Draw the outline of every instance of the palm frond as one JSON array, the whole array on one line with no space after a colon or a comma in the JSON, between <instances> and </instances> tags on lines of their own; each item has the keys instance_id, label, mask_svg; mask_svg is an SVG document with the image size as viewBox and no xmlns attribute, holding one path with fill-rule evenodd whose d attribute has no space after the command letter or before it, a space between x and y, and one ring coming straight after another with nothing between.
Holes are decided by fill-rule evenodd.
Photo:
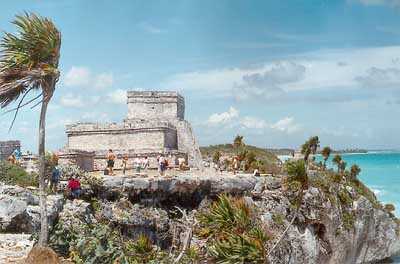
<instances>
[{"instance_id":1,"label":"palm frond","mask_svg":"<svg viewBox=\"0 0 400 264\"><path fill-rule=\"evenodd\" d=\"M27 103L22 103L28 92L42 88L43 97L47 94L52 94L53 91L45 91L45 89L53 89L54 85L47 85L50 80L58 81L59 74L58 67L60 53L61 35L51 20L39 16L33 13L24 13L26 14L17 16L13 22L17 29L17 33L5 33L0 42L0 107L5 108L15 101L22 97L18 104L18 107L12 110L17 114L20 108L25 106L34 101L33 99Z\"/></svg>"}]
</instances>

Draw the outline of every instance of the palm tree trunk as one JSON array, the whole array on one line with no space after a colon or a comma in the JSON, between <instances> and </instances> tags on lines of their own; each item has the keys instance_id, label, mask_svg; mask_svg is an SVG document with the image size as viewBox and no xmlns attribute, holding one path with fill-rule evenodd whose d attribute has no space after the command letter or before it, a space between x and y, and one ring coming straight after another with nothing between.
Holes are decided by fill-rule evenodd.
<instances>
[{"instance_id":1,"label":"palm tree trunk","mask_svg":"<svg viewBox=\"0 0 400 264\"><path fill-rule=\"evenodd\" d=\"M45 178L46 180L45 170L45 133L46 115L48 103L48 99L44 99L41 108L40 120L39 125L39 159L40 163L39 174L39 184L40 206L40 212L41 226L39 240L39 246L46 246L48 241L48 230L47 207L46 183Z\"/></svg>"}]
</instances>

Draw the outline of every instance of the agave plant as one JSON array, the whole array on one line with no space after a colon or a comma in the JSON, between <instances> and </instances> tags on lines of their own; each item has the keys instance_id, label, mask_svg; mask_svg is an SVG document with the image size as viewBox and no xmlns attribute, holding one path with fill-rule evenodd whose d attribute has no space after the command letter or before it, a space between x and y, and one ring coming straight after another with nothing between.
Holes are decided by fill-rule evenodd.
<instances>
[{"instance_id":1,"label":"agave plant","mask_svg":"<svg viewBox=\"0 0 400 264\"><path fill-rule=\"evenodd\" d=\"M30 104L36 103L34 106L41 104L41 109L39 125L39 158L40 162L39 173L40 204L41 212L41 230L39 240L39 245L46 245L48 238L48 230L46 200L45 187L45 120L48 104L53 95L57 81L58 82L60 74L58 67L60 55L61 34L51 20L44 18L32 13L23 15L17 16L12 23L17 27L18 32L15 34L5 32L0 44L1 51L0 56L0 104L1 108L6 108L13 102L18 101L17 107L9 110L8 112L14 112L14 117L9 128L11 129L13 125L18 113L21 108ZM37 92L32 99L25 101L31 94Z\"/></svg>"},{"instance_id":2,"label":"agave plant","mask_svg":"<svg viewBox=\"0 0 400 264\"><path fill-rule=\"evenodd\" d=\"M199 232L200 236L207 237L207 242L208 254L214 258L217 263L264 263L266 259L265 245L268 239L265 231L256 220L253 210L244 200L235 198L225 195L221 195L216 202L213 203L209 210L201 213L198 217L201 227Z\"/></svg>"}]
</instances>

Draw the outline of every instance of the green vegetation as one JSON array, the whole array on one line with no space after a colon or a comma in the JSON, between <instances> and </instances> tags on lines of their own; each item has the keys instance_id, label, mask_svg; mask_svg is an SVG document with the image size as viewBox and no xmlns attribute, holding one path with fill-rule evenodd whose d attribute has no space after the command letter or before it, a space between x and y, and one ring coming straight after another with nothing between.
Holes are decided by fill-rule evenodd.
<instances>
[{"instance_id":1,"label":"green vegetation","mask_svg":"<svg viewBox=\"0 0 400 264\"><path fill-rule=\"evenodd\" d=\"M326 168L326 163L329 158L330 155L332 151L330 147L328 146L327 146L323 148L321 152L321 154L323 157L324 161L323 166L325 170Z\"/></svg>"},{"instance_id":2,"label":"green vegetation","mask_svg":"<svg viewBox=\"0 0 400 264\"><path fill-rule=\"evenodd\" d=\"M17 185L22 187L33 186L37 187L38 185L38 175L36 174L30 174L26 172L23 168L18 165L14 165L8 162L2 161L4 162L0 162L0 181L10 185Z\"/></svg>"},{"instance_id":3,"label":"green vegetation","mask_svg":"<svg viewBox=\"0 0 400 264\"><path fill-rule=\"evenodd\" d=\"M272 220L278 225L284 225L284 217L285 219L284 215L276 213L277 214L273 214L272 216Z\"/></svg>"},{"instance_id":4,"label":"green vegetation","mask_svg":"<svg viewBox=\"0 0 400 264\"><path fill-rule=\"evenodd\" d=\"M337 154L333 157L332 161L335 165L336 163L336 165L338 169L338 174L340 171L340 164L342 163L342 159L341 155Z\"/></svg>"},{"instance_id":5,"label":"green vegetation","mask_svg":"<svg viewBox=\"0 0 400 264\"><path fill-rule=\"evenodd\" d=\"M308 182L308 178L304 160L299 160L295 161L289 161L285 163L285 167L287 172L289 176L288 178L288 182L292 182L295 181L299 182L302 186L307 186Z\"/></svg>"},{"instance_id":6,"label":"green vegetation","mask_svg":"<svg viewBox=\"0 0 400 264\"><path fill-rule=\"evenodd\" d=\"M5 32L0 44L1 49L0 72L0 104L1 108L7 107L12 103L18 101L17 107L7 112L14 112L14 117L9 128L11 129L18 114L20 109L32 103L36 105L41 105L39 124L39 146L38 150L39 158L39 185L40 193L44 194L46 190L45 139L45 132L46 128L45 124L47 109L54 92L60 76L60 71L58 70L60 54L61 38L61 34L52 21L49 19L41 17L33 13L26 13L18 17L17 15L13 23L17 28L17 34ZM48 238L48 227L46 195L40 195L40 206L41 228L38 245L40 246L46 246ZM26 102L24 100L33 94L34 98Z\"/></svg>"},{"instance_id":7,"label":"green vegetation","mask_svg":"<svg viewBox=\"0 0 400 264\"><path fill-rule=\"evenodd\" d=\"M343 211L342 218L343 226L346 230L350 230L354 227L355 219L354 215L350 212L345 211L344 213Z\"/></svg>"},{"instance_id":8,"label":"green vegetation","mask_svg":"<svg viewBox=\"0 0 400 264\"><path fill-rule=\"evenodd\" d=\"M276 155L264 149L253 146L243 144L243 138L242 136L239 144L239 140L235 139L236 143L232 144L227 144L213 145L206 147L201 147L200 149L203 156L205 158L209 157L215 162L220 159L224 159L222 161L229 169L231 157L237 156L244 166L244 169L248 172L253 172L254 169L258 169L262 173L272 173L277 174L280 170L279 166L280 162Z\"/></svg>"},{"instance_id":9,"label":"green vegetation","mask_svg":"<svg viewBox=\"0 0 400 264\"><path fill-rule=\"evenodd\" d=\"M361 171L360 167L358 165L354 164L350 169L350 174L349 172L350 178L350 180L355 180Z\"/></svg>"},{"instance_id":10,"label":"green vegetation","mask_svg":"<svg viewBox=\"0 0 400 264\"><path fill-rule=\"evenodd\" d=\"M250 208L242 198L233 198L225 195L221 195L216 202L213 203L209 209L199 213L198 218L200 226L198 233L201 237L207 239L207 246L208 254L212 256L218 263L265 263L266 255L265 244L269 238L254 215L253 208Z\"/></svg>"},{"instance_id":11,"label":"green vegetation","mask_svg":"<svg viewBox=\"0 0 400 264\"><path fill-rule=\"evenodd\" d=\"M319 146L319 140L318 136L312 136L314 137L310 137L301 147L301 152L304 156L304 160L307 161L308 161L309 155L314 154L316 154L317 150Z\"/></svg>"}]
</instances>

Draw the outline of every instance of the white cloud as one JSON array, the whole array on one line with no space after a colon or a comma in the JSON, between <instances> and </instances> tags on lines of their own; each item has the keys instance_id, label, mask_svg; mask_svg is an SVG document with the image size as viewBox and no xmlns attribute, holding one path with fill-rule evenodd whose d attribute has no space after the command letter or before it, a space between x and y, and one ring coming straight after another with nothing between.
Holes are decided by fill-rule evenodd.
<instances>
[{"instance_id":1,"label":"white cloud","mask_svg":"<svg viewBox=\"0 0 400 264\"><path fill-rule=\"evenodd\" d=\"M268 125L266 121L258 118L256 117L246 116L240 120L240 123L243 128L254 129L263 129L268 128Z\"/></svg>"},{"instance_id":2,"label":"white cloud","mask_svg":"<svg viewBox=\"0 0 400 264\"><path fill-rule=\"evenodd\" d=\"M113 82L113 74L109 73L104 73L97 75L95 78L94 87L98 89L102 89L107 88L112 86Z\"/></svg>"},{"instance_id":3,"label":"white cloud","mask_svg":"<svg viewBox=\"0 0 400 264\"><path fill-rule=\"evenodd\" d=\"M257 117L249 116L241 117L238 110L231 106L228 111L220 113L215 113L210 116L205 123L207 126L212 125L214 130L216 125L221 128L249 130L250 131L266 132L269 130L274 130L290 134L297 132L301 130L301 125L296 123L293 117L286 117L276 122L277 123L270 124L265 120Z\"/></svg>"},{"instance_id":4,"label":"white cloud","mask_svg":"<svg viewBox=\"0 0 400 264\"><path fill-rule=\"evenodd\" d=\"M233 90L233 94L237 100L251 99L255 99L254 98L271 100L284 95L285 91L282 89L282 85L297 82L304 78L306 67L297 63L287 61L277 63L267 70L262 73L245 74L242 78L242 82L238 85L234 85Z\"/></svg>"},{"instance_id":5,"label":"white cloud","mask_svg":"<svg viewBox=\"0 0 400 264\"><path fill-rule=\"evenodd\" d=\"M383 68L385 69L374 67L372 67L366 71L366 75L356 77L356 79L361 85L365 87L378 88L386 88L395 87L397 88L400 84L400 68L396 68L392 67L388 68Z\"/></svg>"},{"instance_id":6,"label":"white cloud","mask_svg":"<svg viewBox=\"0 0 400 264\"><path fill-rule=\"evenodd\" d=\"M109 93L108 96L111 102L117 104L125 104L127 101L127 91L120 89L118 89L114 91Z\"/></svg>"},{"instance_id":7,"label":"white cloud","mask_svg":"<svg viewBox=\"0 0 400 264\"><path fill-rule=\"evenodd\" d=\"M84 105L84 103L81 97L71 94L67 94L61 98L60 103L62 106L69 107L83 107Z\"/></svg>"},{"instance_id":8,"label":"white cloud","mask_svg":"<svg viewBox=\"0 0 400 264\"><path fill-rule=\"evenodd\" d=\"M299 131L300 127L298 124L296 124L293 117L286 117L282 119L271 125L271 128L274 129L284 132L288 133L289 134Z\"/></svg>"},{"instance_id":9,"label":"white cloud","mask_svg":"<svg viewBox=\"0 0 400 264\"><path fill-rule=\"evenodd\" d=\"M226 112L219 113L215 113L210 116L207 121L207 123L214 125L219 124L226 124L234 120L234 119L239 117L239 111L234 108L235 107L230 107L228 111Z\"/></svg>"},{"instance_id":10,"label":"white cloud","mask_svg":"<svg viewBox=\"0 0 400 264\"><path fill-rule=\"evenodd\" d=\"M166 31L162 29L158 27L157 27L152 24L148 22L142 22L138 24L139 28L140 28L146 32L152 34L160 34L165 32Z\"/></svg>"},{"instance_id":11,"label":"white cloud","mask_svg":"<svg viewBox=\"0 0 400 264\"><path fill-rule=\"evenodd\" d=\"M67 73L64 81L65 85L70 86L84 86L89 84L90 82L91 76L90 71L88 68L84 67L79 67L73 66Z\"/></svg>"},{"instance_id":12,"label":"white cloud","mask_svg":"<svg viewBox=\"0 0 400 264\"><path fill-rule=\"evenodd\" d=\"M85 67L77 66L73 66L67 73L63 82L66 86L71 87L89 87L87 88L93 87L97 89L102 89L107 88L112 86L114 78L112 73L107 73L93 74L89 68Z\"/></svg>"},{"instance_id":13,"label":"white cloud","mask_svg":"<svg viewBox=\"0 0 400 264\"><path fill-rule=\"evenodd\" d=\"M262 102L268 99L275 101L291 99L298 100L302 98L310 100L319 94L325 95L325 91L336 91L336 95L343 94L336 99L348 101L350 95L346 91L362 88L359 77L364 75L370 68L384 69L393 68L400 69L400 64L397 59L400 52L400 46L334 50L323 50L311 53L299 54L288 59L277 62L267 62L256 67L248 68L235 67L183 73L171 76L159 86L164 89L182 89L206 95L212 93L214 97L232 97L238 99L249 99L260 98ZM384 96L382 93L377 95Z\"/></svg>"},{"instance_id":14,"label":"white cloud","mask_svg":"<svg viewBox=\"0 0 400 264\"><path fill-rule=\"evenodd\" d=\"M358 0L360 3L368 6L385 5L391 6L394 7L400 7L400 0Z\"/></svg>"}]
</instances>

